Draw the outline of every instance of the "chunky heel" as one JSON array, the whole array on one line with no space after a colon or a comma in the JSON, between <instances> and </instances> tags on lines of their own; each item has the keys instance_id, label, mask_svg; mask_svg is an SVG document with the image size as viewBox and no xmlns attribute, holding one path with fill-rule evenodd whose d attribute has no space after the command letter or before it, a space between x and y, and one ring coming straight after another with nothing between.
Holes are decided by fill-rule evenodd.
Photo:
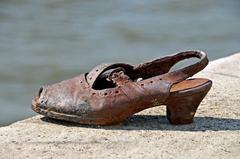
<instances>
[{"instance_id":1,"label":"chunky heel","mask_svg":"<svg viewBox=\"0 0 240 159\"><path fill-rule=\"evenodd\" d=\"M193 122L193 118L199 105L208 92L211 87L211 83L210 85L206 85L204 89L203 88L193 94L187 94L183 93L182 95L176 97L169 98L169 99L166 104L167 108L167 117L170 123L173 124L189 124Z\"/></svg>"}]
</instances>

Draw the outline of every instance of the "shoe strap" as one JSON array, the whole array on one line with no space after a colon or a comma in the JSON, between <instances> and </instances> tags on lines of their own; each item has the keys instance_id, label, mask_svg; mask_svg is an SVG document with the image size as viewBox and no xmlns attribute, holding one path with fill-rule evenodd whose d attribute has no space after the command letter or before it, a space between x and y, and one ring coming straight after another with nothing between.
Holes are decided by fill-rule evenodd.
<instances>
[{"instance_id":1,"label":"shoe strap","mask_svg":"<svg viewBox=\"0 0 240 159\"><path fill-rule=\"evenodd\" d=\"M164 80L168 81L173 84L177 83L190 77L202 70L206 67L208 63L208 59L206 53L205 53L201 51L184 51L186 52L181 52L177 54L171 56L167 56L162 58L137 65L134 69L134 73L135 72L134 76L138 77L142 77L144 79L155 76L157 76ZM175 64L181 61L190 58L197 58L200 60L194 64L188 66L184 68L176 70L177 71L169 72L169 71Z\"/></svg>"},{"instance_id":2,"label":"shoe strap","mask_svg":"<svg viewBox=\"0 0 240 159\"><path fill-rule=\"evenodd\" d=\"M193 64L188 66L181 69L176 70L171 72L160 75L159 77L173 84L180 82L188 78L193 76L195 74L202 70L207 66L209 61L208 60L207 55L205 52L199 51L186 51L188 52L183 52L178 54L175 56L173 57L177 60L175 61L179 61L190 58L195 57L201 60Z\"/></svg>"},{"instance_id":3,"label":"shoe strap","mask_svg":"<svg viewBox=\"0 0 240 159\"><path fill-rule=\"evenodd\" d=\"M90 71L87 76L87 80L91 88L95 83L95 82L99 77L102 73L108 70L120 67L124 69L126 74L130 75L133 79L136 77L141 77L144 79L155 76L157 76L160 78L173 84L184 80L192 76L206 67L208 63L208 59L206 53L205 53L201 51L186 51L170 56L168 56L155 60L134 66L128 64L122 63L104 63L97 66ZM194 58L195 57L200 59L200 60L194 64L188 66L184 68L176 70L177 71L169 72L169 71L173 66L174 65L180 61L190 58Z\"/></svg>"},{"instance_id":4,"label":"shoe strap","mask_svg":"<svg viewBox=\"0 0 240 159\"><path fill-rule=\"evenodd\" d=\"M145 71L146 74L150 75L157 74L157 75L151 78L138 82L133 82L125 79L128 78L123 78L122 80L116 81L118 86L119 84L122 90L128 98L130 98L132 103L134 98L135 100L137 96L147 100L148 101L151 99L152 104L157 105L161 105L166 100L170 93L170 90L173 84L177 83L186 79L192 76L206 67L208 63L208 59L206 53L199 51L185 51L187 52L182 52L175 55L159 59L152 62L148 63L147 71L142 66L137 66L134 70L134 74L137 67ZM171 72L167 73L159 74L158 70L168 72L174 64L182 60L187 59L194 57L201 59L194 64L178 70ZM152 70L148 67L153 67L155 72L151 72ZM157 65L159 65L158 69L155 69ZM127 82L122 85L125 80ZM151 66L152 64L156 66L155 67ZM162 70L161 68L165 66ZM142 73L141 75L146 75Z\"/></svg>"},{"instance_id":5,"label":"shoe strap","mask_svg":"<svg viewBox=\"0 0 240 159\"><path fill-rule=\"evenodd\" d=\"M119 68L119 67L124 69L125 71L130 73L131 72L133 71L133 66L128 64L122 63L104 63L102 64L101 64L97 66L90 71L87 76L87 82L89 83L90 87L93 87L96 81L102 73L103 73L111 69Z\"/></svg>"}]
</instances>

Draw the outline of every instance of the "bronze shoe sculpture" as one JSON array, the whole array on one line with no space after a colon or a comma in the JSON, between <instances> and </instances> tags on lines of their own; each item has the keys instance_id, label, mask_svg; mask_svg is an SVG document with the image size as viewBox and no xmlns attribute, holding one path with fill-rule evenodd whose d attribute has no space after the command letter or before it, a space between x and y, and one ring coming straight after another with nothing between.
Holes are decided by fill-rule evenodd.
<instances>
[{"instance_id":1,"label":"bronze shoe sculpture","mask_svg":"<svg viewBox=\"0 0 240 159\"><path fill-rule=\"evenodd\" d=\"M189 78L206 67L208 63L208 59L206 53L199 51L186 51L170 56L168 56L155 60L134 66L122 63L108 64L102 64L94 68L88 73L82 74L74 78L51 85L40 88L38 95L32 101L32 109L36 112L51 118L91 125L109 125L118 123L123 121L130 116L145 109L156 106L166 105L167 109L167 117L171 124L185 124L192 123L196 111L199 105L212 86L212 80L201 78ZM186 67L174 71L170 71L173 65L180 61L189 58L198 58L199 61Z\"/></svg>"}]
</instances>

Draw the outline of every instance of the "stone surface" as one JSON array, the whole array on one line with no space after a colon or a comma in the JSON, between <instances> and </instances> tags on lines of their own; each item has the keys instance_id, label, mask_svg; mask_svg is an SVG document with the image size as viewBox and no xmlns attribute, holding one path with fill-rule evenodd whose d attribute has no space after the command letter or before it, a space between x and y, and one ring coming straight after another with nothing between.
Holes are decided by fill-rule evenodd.
<instances>
[{"instance_id":1,"label":"stone surface","mask_svg":"<svg viewBox=\"0 0 240 159\"><path fill-rule=\"evenodd\" d=\"M194 123L189 125L177 126L170 125L165 117L165 107L158 107L146 110L132 117L128 120L120 125L104 127L91 127L52 120L39 115L22 121L17 122L9 126L0 128L0 158L6 159L11 158L112 158L207 158L240 158L240 97L239 93L240 87L240 53L211 62L208 67L196 76L210 78L214 82L213 87L198 109Z\"/></svg>"}]
</instances>

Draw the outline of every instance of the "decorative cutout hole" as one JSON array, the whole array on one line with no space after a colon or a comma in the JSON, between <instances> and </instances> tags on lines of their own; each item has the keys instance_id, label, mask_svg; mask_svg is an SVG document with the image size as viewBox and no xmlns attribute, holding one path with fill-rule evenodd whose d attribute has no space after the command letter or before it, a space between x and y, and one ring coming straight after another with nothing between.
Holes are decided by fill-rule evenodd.
<instances>
[{"instance_id":1,"label":"decorative cutout hole","mask_svg":"<svg viewBox=\"0 0 240 159\"><path fill-rule=\"evenodd\" d=\"M117 94L120 92L118 90L114 92Z\"/></svg>"},{"instance_id":2,"label":"decorative cutout hole","mask_svg":"<svg viewBox=\"0 0 240 159\"><path fill-rule=\"evenodd\" d=\"M100 71L98 70L97 68L96 72Z\"/></svg>"},{"instance_id":3,"label":"decorative cutout hole","mask_svg":"<svg viewBox=\"0 0 240 159\"><path fill-rule=\"evenodd\" d=\"M92 93L92 95L95 95L97 93Z\"/></svg>"},{"instance_id":4,"label":"decorative cutout hole","mask_svg":"<svg viewBox=\"0 0 240 159\"><path fill-rule=\"evenodd\" d=\"M142 86L144 86L143 82L141 85Z\"/></svg>"},{"instance_id":5,"label":"decorative cutout hole","mask_svg":"<svg viewBox=\"0 0 240 159\"><path fill-rule=\"evenodd\" d=\"M161 80L162 80L162 78L158 79Z\"/></svg>"},{"instance_id":6,"label":"decorative cutout hole","mask_svg":"<svg viewBox=\"0 0 240 159\"><path fill-rule=\"evenodd\" d=\"M105 93L104 93L105 96L109 94Z\"/></svg>"},{"instance_id":7,"label":"decorative cutout hole","mask_svg":"<svg viewBox=\"0 0 240 159\"><path fill-rule=\"evenodd\" d=\"M83 83L83 81L80 81L80 83Z\"/></svg>"},{"instance_id":8,"label":"decorative cutout hole","mask_svg":"<svg viewBox=\"0 0 240 159\"><path fill-rule=\"evenodd\" d=\"M150 83L153 83L153 81L150 81Z\"/></svg>"}]
</instances>

